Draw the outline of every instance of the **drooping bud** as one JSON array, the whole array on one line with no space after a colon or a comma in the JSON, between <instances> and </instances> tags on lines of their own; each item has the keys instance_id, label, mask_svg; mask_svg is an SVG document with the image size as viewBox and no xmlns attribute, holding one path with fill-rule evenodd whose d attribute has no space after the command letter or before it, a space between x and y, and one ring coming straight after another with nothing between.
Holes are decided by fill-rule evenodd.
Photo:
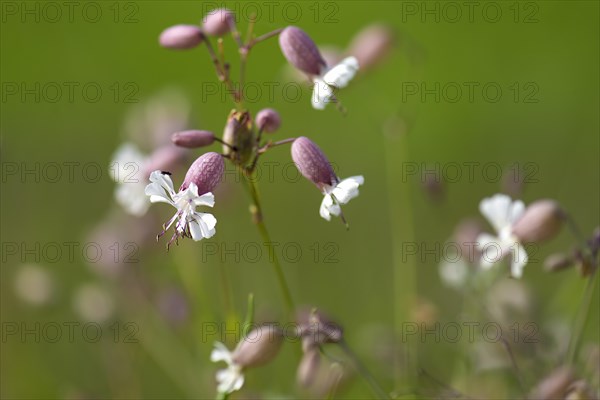
<instances>
[{"instance_id":1,"label":"drooping bud","mask_svg":"<svg viewBox=\"0 0 600 400\"><path fill-rule=\"evenodd\" d=\"M192 25L175 25L164 30L159 37L159 42L162 47L173 49L190 49L195 47L201 43L203 38L201 29L199 27Z\"/></svg>"},{"instance_id":2,"label":"drooping bud","mask_svg":"<svg viewBox=\"0 0 600 400\"><path fill-rule=\"evenodd\" d=\"M233 12L225 8L220 8L210 11L203 19L203 31L207 34L213 36L222 36L228 33L231 29L231 27L234 22L234 17Z\"/></svg>"},{"instance_id":3,"label":"drooping bud","mask_svg":"<svg viewBox=\"0 0 600 400\"><path fill-rule=\"evenodd\" d=\"M180 190L184 190L187 189L190 183L195 183L198 188L198 195L201 195L210 192L220 183L225 167L222 156L214 152L210 152L202 155L194 161L187 172Z\"/></svg>"},{"instance_id":4,"label":"drooping bud","mask_svg":"<svg viewBox=\"0 0 600 400\"><path fill-rule=\"evenodd\" d=\"M298 137L293 143L291 147L291 152L292 158L298 169L303 176L313 182L321 189L325 185L332 185L336 184L338 179L330 163L325 155L317 145L309 139L305 137Z\"/></svg>"},{"instance_id":5,"label":"drooping bud","mask_svg":"<svg viewBox=\"0 0 600 400\"><path fill-rule=\"evenodd\" d=\"M299 385L303 387L308 387L314 382L318 372L320 363L320 355L319 350L315 348L311 348L305 353L302 358L298 367L297 374L297 380Z\"/></svg>"},{"instance_id":6,"label":"drooping bud","mask_svg":"<svg viewBox=\"0 0 600 400\"><path fill-rule=\"evenodd\" d=\"M570 267L575 264L575 260L571 256L561 253L555 253L557 254L552 254L545 259L544 264L544 269L549 272L556 272L561 271Z\"/></svg>"},{"instance_id":7,"label":"drooping bud","mask_svg":"<svg viewBox=\"0 0 600 400\"><path fill-rule=\"evenodd\" d=\"M271 108L267 108L258 112L256 116L256 125L266 133L272 133L278 130L281 124L281 118L278 112Z\"/></svg>"},{"instance_id":8,"label":"drooping bud","mask_svg":"<svg viewBox=\"0 0 600 400\"><path fill-rule=\"evenodd\" d=\"M279 43L283 54L290 64L309 75L313 75L318 76L326 66L325 62L316 45L310 37L302 30L294 26L288 26L279 34Z\"/></svg>"},{"instance_id":9,"label":"drooping bud","mask_svg":"<svg viewBox=\"0 0 600 400\"><path fill-rule=\"evenodd\" d=\"M515 224L512 231L514 235L518 237L523 242L537 242L550 239L558 233L562 225L564 214L557 202L550 200L539 200L528 206L523 215Z\"/></svg>"},{"instance_id":10,"label":"drooping bud","mask_svg":"<svg viewBox=\"0 0 600 400\"><path fill-rule=\"evenodd\" d=\"M349 46L348 53L356 57L362 69L368 69L380 62L389 52L393 45L393 34L389 27L379 24L374 24L366 27L357 33Z\"/></svg>"},{"instance_id":11,"label":"drooping bud","mask_svg":"<svg viewBox=\"0 0 600 400\"><path fill-rule=\"evenodd\" d=\"M552 399L564 398L568 388L574 380L574 373L571 368L562 366L552 372L538 384L529 397L531 399L547 400Z\"/></svg>"},{"instance_id":12,"label":"drooping bud","mask_svg":"<svg viewBox=\"0 0 600 400\"><path fill-rule=\"evenodd\" d=\"M252 129L252 122L250 114L246 111L242 111L232 110L228 118L223 135L223 143L224 141L223 151L224 155L229 156L232 161L239 165L244 165L250 158L254 143L254 133Z\"/></svg>"},{"instance_id":13,"label":"drooping bud","mask_svg":"<svg viewBox=\"0 0 600 400\"><path fill-rule=\"evenodd\" d=\"M206 146L210 145L215 142L215 137L213 132L202 130L186 130L188 131L183 131L172 134L171 139L176 146L188 148L197 148Z\"/></svg>"},{"instance_id":14,"label":"drooping bud","mask_svg":"<svg viewBox=\"0 0 600 400\"><path fill-rule=\"evenodd\" d=\"M303 352L307 352L316 347L326 343L339 343L343 338L343 329L321 312L316 310L305 310L300 311L297 316L297 333L302 339Z\"/></svg>"},{"instance_id":15,"label":"drooping bud","mask_svg":"<svg viewBox=\"0 0 600 400\"><path fill-rule=\"evenodd\" d=\"M243 368L260 366L265 364L272 360L278 353L283 342L283 332L278 328L272 325L262 325L250 331L236 347L232 354L232 358L235 363Z\"/></svg>"}]
</instances>

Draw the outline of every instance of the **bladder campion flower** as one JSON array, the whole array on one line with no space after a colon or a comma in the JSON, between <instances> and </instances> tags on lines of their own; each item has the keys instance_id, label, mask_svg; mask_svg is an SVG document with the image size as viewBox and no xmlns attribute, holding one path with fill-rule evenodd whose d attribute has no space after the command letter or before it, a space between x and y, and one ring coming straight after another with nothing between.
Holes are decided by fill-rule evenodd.
<instances>
[{"instance_id":1,"label":"bladder campion flower","mask_svg":"<svg viewBox=\"0 0 600 400\"><path fill-rule=\"evenodd\" d=\"M190 167L178 192L175 192L172 181L169 174L162 171L154 171L150 176L151 183L146 187L145 192L152 203L163 202L170 204L177 209L176 214L163 226L164 230L158 236L162 236L175 222L175 232L170 240L169 245L180 237L190 237L195 241L212 237L215 233L216 218L212 214L197 212L195 207L200 206L214 207L214 196L211 192L220 181L224 170L224 163L222 158L218 153L210 152L199 157Z\"/></svg>"},{"instance_id":2,"label":"bladder campion flower","mask_svg":"<svg viewBox=\"0 0 600 400\"><path fill-rule=\"evenodd\" d=\"M521 277L524 266L527 264L528 258L525 249L513 232L513 226L521 217L525 210L525 204L521 201L512 201L509 196L502 194L496 194L490 198L486 198L481 201L479 207L480 211L487 219L493 227L497 235L495 236L485 233L480 234L477 239L477 246L482 252L480 264L482 268L489 268L509 254L511 255L511 275L517 278Z\"/></svg>"},{"instance_id":3,"label":"bladder campion flower","mask_svg":"<svg viewBox=\"0 0 600 400\"><path fill-rule=\"evenodd\" d=\"M282 52L290 64L307 74L312 80L314 84L312 98L312 104L313 108L321 110L325 108L328 103L335 99L334 89L345 88L355 75L359 68L358 60L352 56L344 59L336 65L330 68L327 65L313 40L301 29L293 26L289 26L282 31L279 37L279 41Z\"/></svg>"},{"instance_id":4,"label":"bladder campion flower","mask_svg":"<svg viewBox=\"0 0 600 400\"><path fill-rule=\"evenodd\" d=\"M252 330L239 342L234 351L230 351L225 345L219 342L215 342L213 350L210 357L211 361L216 362L224 361L227 365L227 368L218 371L216 377L218 384L217 392L224 393L229 393L241 389L244 383L244 379L243 370L246 368L257 367L268 363L277 355L283 342L283 335L280 329L271 325L262 325Z\"/></svg>"},{"instance_id":5,"label":"bladder campion flower","mask_svg":"<svg viewBox=\"0 0 600 400\"><path fill-rule=\"evenodd\" d=\"M320 213L321 217L327 220L331 220L331 215L337 216L341 216L344 222L341 206L359 195L358 187L364 183L364 176L355 176L341 180L337 177L326 156L316 144L306 137L299 137L293 143L291 147L292 158L301 174L306 178L314 183L325 195L320 207Z\"/></svg>"}]
</instances>

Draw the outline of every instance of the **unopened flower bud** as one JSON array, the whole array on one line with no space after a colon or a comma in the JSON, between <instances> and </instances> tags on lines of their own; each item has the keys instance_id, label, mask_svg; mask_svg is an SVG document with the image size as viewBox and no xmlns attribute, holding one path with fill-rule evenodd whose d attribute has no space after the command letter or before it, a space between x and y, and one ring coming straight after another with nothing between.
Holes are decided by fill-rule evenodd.
<instances>
[{"instance_id":1,"label":"unopened flower bud","mask_svg":"<svg viewBox=\"0 0 600 400\"><path fill-rule=\"evenodd\" d=\"M164 30L159 37L159 42L162 47L173 49L189 49L195 47L201 43L203 38L201 29L199 27L192 25L175 25Z\"/></svg>"},{"instance_id":2,"label":"unopened flower bud","mask_svg":"<svg viewBox=\"0 0 600 400\"><path fill-rule=\"evenodd\" d=\"M251 157L254 143L254 135L252 129L252 121L249 113L235 110L232 110L228 118L224 131L222 139L224 143L223 150L223 154L230 157L233 162L240 165L244 165Z\"/></svg>"},{"instance_id":3,"label":"unopened flower bud","mask_svg":"<svg viewBox=\"0 0 600 400\"><path fill-rule=\"evenodd\" d=\"M571 256L561 253L557 253L549 256L545 259L544 264L544 269L549 272L557 272L568 268L574 265L574 260Z\"/></svg>"},{"instance_id":4,"label":"unopened flower bud","mask_svg":"<svg viewBox=\"0 0 600 400\"><path fill-rule=\"evenodd\" d=\"M281 123L281 118L278 112L272 108L268 108L262 110L257 113L256 118L256 125L266 133L272 133L276 131L280 127Z\"/></svg>"},{"instance_id":5,"label":"unopened flower bud","mask_svg":"<svg viewBox=\"0 0 600 400\"><path fill-rule=\"evenodd\" d=\"M203 19L203 31L207 34L213 36L222 36L229 32L231 28L232 23L234 23L234 17L233 12L225 8L221 8L210 11Z\"/></svg>"},{"instance_id":6,"label":"unopened flower bud","mask_svg":"<svg viewBox=\"0 0 600 400\"><path fill-rule=\"evenodd\" d=\"M392 47L393 43L393 35L389 27L379 24L374 24L368 26L356 34L349 47L348 53L356 57L362 69L367 69L379 63L388 53Z\"/></svg>"},{"instance_id":7,"label":"unopened flower bud","mask_svg":"<svg viewBox=\"0 0 600 400\"><path fill-rule=\"evenodd\" d=\"M204 147L210 145L214 143L215 137L213 132L202 130L186 130L188 131L183 131L172 134L171 139L176 146L188 148L195 148Z\"/></svg>"},{"instance_id":8,"label":"unopened flower bud","mask_svg":"<svg viewBox=\"0 0 600 400\"><path fill-rule=\"evenodd\" d=\"M512 231L515 236L519 238L522 242L537 242L547 240L556 235L559 231L563 221L564 215L558 203L552 200L539 200L528 206L523 215L515 224Z\"/></svg>"},{"instance_id":9,"label":"unopened flower bud","mask_svg":"<svg viewBox=\"0 0 600 400\"><path fill-rule=\"evenodd\" d=\"M338 180L329 161L325 155L317 145L309 139L305 137L298 137L293 143L291 147L291 152L292 158L298 169L303 176L311 181L321 188L325 185L334 185Z\"/></svg>"},{"instance_id":10,"label":"unopened flower bud","mask_svg":"<svg viewBox=\"0 0 600 400\"><path fill-rule=\"evenodd\" d=\"M343 338L343 330L339 325L329 319L326 315L319 311L315 310L302 310L298 313L297 320L298 325L297 332L302 339L303 352L307 352L320 345L327 343L339 343Z\"/></svg>"},{"instance_id":11,"label":"unopened flower bud","mask_svg":"<svg viewBox=\"0 0 600 400\"><path fill-rule=\"evenodd\" d=\"M186 190L190 183L195 183L198 188L198 195L201 195L210 192L220 183L225 167L222 156L214 152L210 152L204 154L195 160L187 172L180 190Z\"/></svg>"},{"instance_id":12,"label":"unopened flower bud","mask_svg":"<svg viewBox=\"0 0 600 400\"><path fill-rule=\"evenodd\" d=\"M574 380L574 373L571 368L562 366L558 368L540 382L528 398L539 400L560 399L564 398L568 388Z\"/></svg>"},{"instance_id":13,"label":"unopened flower bud","mask_svg":"<svg viewBox=\"0 0 600 400\"><path fill-rule=\"evenodd\" d=\"M319 76L326 64L316 45L310 37L302 30L294 26L288 26L279 34L279 43L283 54L290 64L309 75Z\"/></svg>"},{"instance_id":14,"label":"unopened flower bud","mask_svg":"<svg viewBox=\"0 0 600 400\"><path fill-rule=\"evenodd\" d=\"M305 352L300 362L297 372L297 380L299 385L303 387L308 387L314 382L317 375L320 363L320 354L318 349L313 348Z\"/></svg>"},{"instance_id":15,"label":"unopened flower bud","mask_svg":"<svg viewBox=\"0 0 600 400\"><path fill-rule=\"evenodd\" d=\"M283 342L283 332L278 328L271 325L262 325L250 331L238 345L232 354L232 358L235 363L243 368L260 366L265 364L272 360L278 353Z\"/></svg>"}]
</instances>

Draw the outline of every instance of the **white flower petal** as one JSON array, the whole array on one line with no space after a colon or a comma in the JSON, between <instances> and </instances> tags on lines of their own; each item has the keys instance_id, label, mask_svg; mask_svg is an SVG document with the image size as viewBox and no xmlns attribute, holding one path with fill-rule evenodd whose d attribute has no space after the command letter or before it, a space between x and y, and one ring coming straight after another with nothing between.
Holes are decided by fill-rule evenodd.
<instances>
[{"instance_id":1,"label":"white flower petal","mask_svg":"<svg viewBox=\"0 0 600 400\"><path fill-rule=\"evenodd\" d=\"M358 187L364 183L364 176L353 176L355 177L350 177L343 180L339 183L336 186L332 191L332 193L337 201L341 204L346 204L352 199L358 196L359 192Z\"/></svg>"},{"instance_id":2,"label":"white flower petal","mask_svg":"<svg viewBox=\"0 0 600 400\"><path fill-rule=\"evenodd\" d=\"M318 78L314 80L313 94L311 99L313 108L320 110L323 110L333 97L333 88L326 83L322 80Z\"/></svg>"},{"instance_id":3,"label":"white flower petal","mask_svg":"<svg viewBox=\"0 0 600 400\"><path fill-rule=\"evenodd\" d=\"M335 203L331 195L326 194L323 199L320 208L320 216L328 221L332 220L331 219L331 215L338 216L341 214L341 209L338 204Z\"/></svg>"},{"instance_id":4,"label":"white flower petal","mask_svg":"<svg viewBox=\"0 0 600 400\"><path fill-rule=\"evenodd\" d=\"M147 211L150 205L150 203L145 193L145 185L142 183L123 183L118 185L115 191L115 200L130 214L136 216L143 216Z\"/></svg>"},{"instance_id":5,"label":"white flower petal","mask_svg":"<svg viewBox=\"0 0 600 400\"><path fill-rule=\"evenodd\" d=\"M210 356L210 360L213 362L218 362L223 361L228 364L232 364L232 360L231 351L222 343L218 341L214 343L214 348Z\"/></svg>"},{"instance_id":6,"label":"white flower petal","mask_svg":"<svg viewBox=\"0 0 600 400\"><path fill-rule=\"evenodd\" d=\"M334 87L338 88L342 88L346 87L351 80L352 80L359 68L358 60L354 57L347 57L339 63L327 71L323 76L323 81L328 84Z\"/></svg>"},{"instance_id":7,"label":"white flower petal","mask_svg":"<svg viewBox=\"0 0 600 400\"><path fill-rule=\"evenodd\" d=\"M509 196L502 194L496 194L490 198L486 198L481 201L479 207L481 213L487 218L490 223L498 233L505 231L510 228L513 223L523 214L525 208L523 202L519 201L513 202Z\"/></svg>"},{"instance_id":8,"label":"white flower petal","mask_svg":"<svg viewBox=\"0 0 600 400\"><path fill-rule=\"evenodd\" d=\"M164 202L169 204L174 205L173 200L175 194L172 181L169 175L160 173L162 171L153 171L150 176L150 181L151 183L146 186L145 190L145 194L150 197L150 201L153 203L160 202Z\"/></svg>"},{"instance_id":9,"label":"white flower petal","mask_svg":"<svg viewBox=\"0 0 600 400\"><path fill-rule=\"evenodd\" d=\"M481 233L477 238L477 247L482 253L480 261L480 266L484 269L488 269L494 265L502 259L505 254L503 254L504 252L502 243L499 238L492 235L485 233Z\"/></svg>"},{"instance_id":10,"label":"white flower petal","mask_svg":"<svg viewBox=\"0 0 600 400\"><path fill-rule=\"evenodd\" d=\"M194 241L198 241L203 239L212 237L216 232L215 228L217 220L212 214L206 213L200 213L196 212L192 217L192 219L188 224L191 235Z\"/></svg>"},{"instance_id":11,"label":"white flower petal","mask_svg":"<svg viewBox=\"0 0 600 400\"><path fill-rule=\"evenodd\" d=\"M213 193L209 192L208 192L194 199L194 205L199 206L204 206L213 207L215 203L215 199Z\"/></svg>"},{"instance_id":12,"label":"white flower petal","mask_svg":"<svg viewBox=\"0 0 600 400\"><path fill-rule=\"evenodd\" d=\"M133 143L124 143L114 152L110 166L113 171L111 177L115 182L122 183L126 182L131 183L140 182L140 176L139 172L146 161L146 157L142 153Z\"/></svg>"},{"instance_id":13,"label":"white flower petal","mask_svg":"<svg viewBox=\"0 0 600 400\"><path fill-rule=\"evenodd\" d=\"M241 389L244 383L245 379L244 375L240 373L239 373L236 377L232 383L231 391L237 391Z\"/></svg>"},{"instance_id":14,"label":"white flower petal","mask_svg":"<svg viewBox=\"0 0 600 400\"><path fill-rule=\"evenodd\" d=\"M511 275L516 278L521 278L523 273L523 267L527 264L528 260L528 256L524 247L520 243L515 243L511 248L512 259L511 264Z\"/></svg>"}]
</instances>

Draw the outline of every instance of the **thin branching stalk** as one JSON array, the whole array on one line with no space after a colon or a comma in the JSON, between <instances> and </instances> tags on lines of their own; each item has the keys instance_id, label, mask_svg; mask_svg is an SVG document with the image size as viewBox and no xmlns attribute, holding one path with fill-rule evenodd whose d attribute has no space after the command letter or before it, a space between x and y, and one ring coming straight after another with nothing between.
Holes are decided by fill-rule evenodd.
<instances>
[{"instance_id":1,"label":"thin branching stalk","mask_svg":"<svg viewBox=\"0 0 600 400\"><path fill-rule=\"evenodd\" d=\"M346 354L352 361L356 367L358 372L365 380L367 382L378 399L390 399L390 397L381 387L377 381L374 377L369 371L360 359L354 352L346 342L343 340L339 342L339 344Z\"/></svg>"},{"instance_id":2,"label":"thin branching stalk","mask_svg":"<svg viewBox=\"0 0 600 400\"><path fill-rule=\"evenodd\" d=\"M596 287L596 283L598 280L598 274L594 271L591 276L589 276L582 298L581 304L578 310L572 335L571 336L568 348L567 357L567 363L572 365L575 361L579 350L581 339L587 323Z\"/></svg>"},{"instance_id":3,"label":"thin branching stalk","mask_svg":"<svg viewBox=\"0 0 600 400\"><path fill-rule=\"evenodd\" d=\"M410 310L415 298L417 280L416 265L414 261L404 262L402 243L415 243L413 219L413 210L411 196L411 184L405 181L402 186L398 182L402 164L409 161L409 139L406 133L392 132L384 146L386 150L385 154L387 182L389 197L389 209L392 244L393 275L394 321L396 340L398 342L403 333L403 323L410 319ZM394 356L396 384L395 391L405 390L414 386L417 378L417 353L416 344L408 340L404 345L403 358L399 359L398 350Z\"/></svg>"},{"instance_id":4,"label":"thin branching stalk","mask_svg":"<svg viewBox=\"0 0 600 400\"><path fill-rule=\"evenodd\" d=\"M253 214L253 219L258 229L262 239L269 252L269 258L273 267L277 280L281 290L289 317L293 318L295 308L292 296L286 280L278 257L263 219L263 213L257 186L255 181L255 177L243 171L243 175L248 185L249 191L252 201L251 209Z\"/></svg>"}]
</instances>

